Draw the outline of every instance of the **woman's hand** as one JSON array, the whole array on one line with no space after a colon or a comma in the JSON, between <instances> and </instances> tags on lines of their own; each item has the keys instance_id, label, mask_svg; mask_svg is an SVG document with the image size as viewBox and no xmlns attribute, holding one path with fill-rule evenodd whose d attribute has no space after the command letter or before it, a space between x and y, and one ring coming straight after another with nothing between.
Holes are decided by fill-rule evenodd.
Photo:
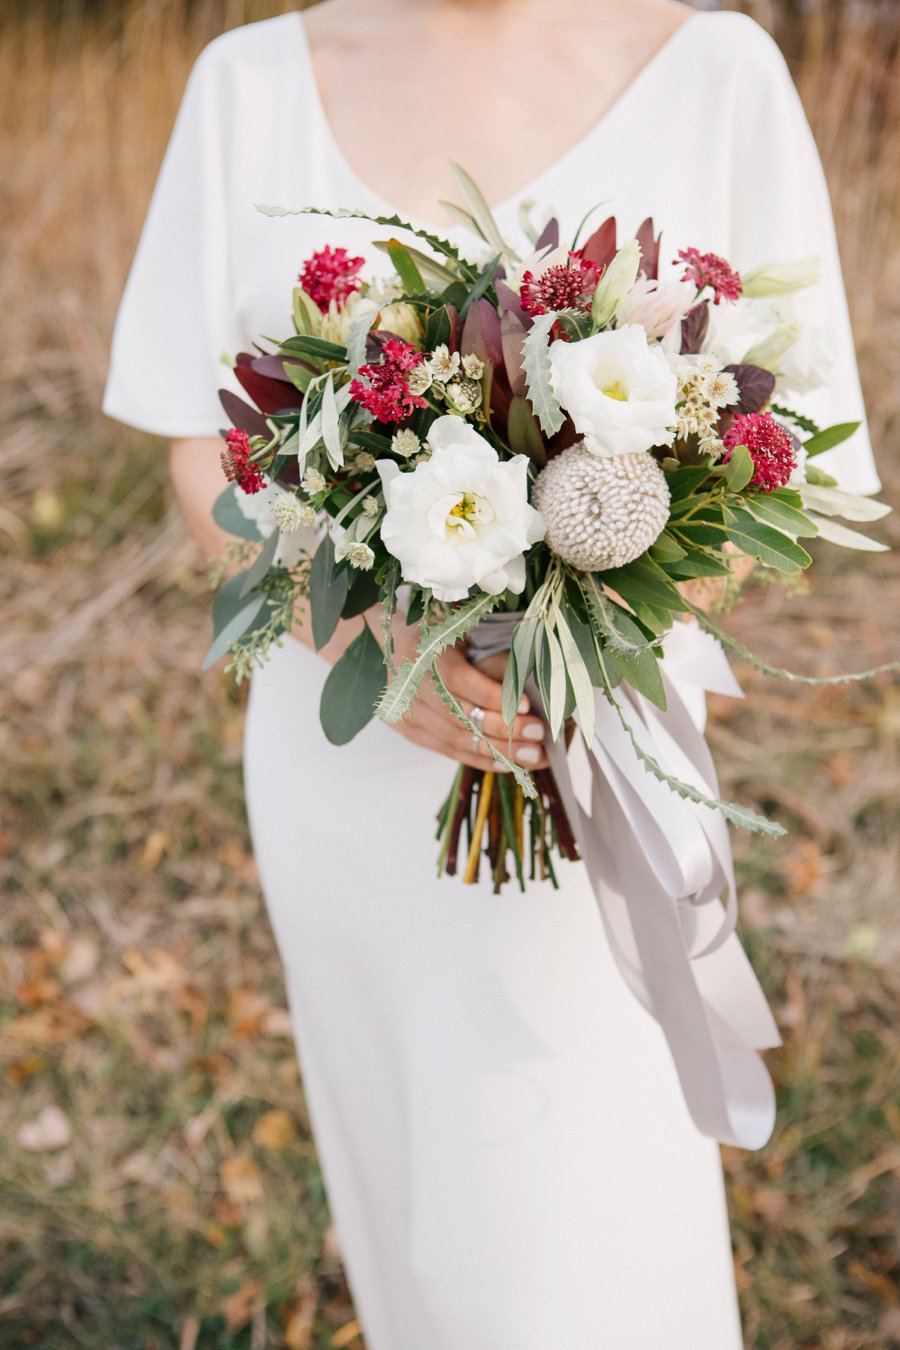
<instances>
[{"instance_id":1,"label":"woman's hand","mask_svg":"<svg viewBox=\"0 0 900 1350\"><path fill-rule=\"evenodd\" d=\"M472 736L445 705L432 680L426 676L415 698L409 715L393 728L411 741L473 768L507 772L493 757L481 741L474 747ZM473 665L459 646L443 652L436 662L441 679L462 705L466 714L470 716L473 706L485 709L482 732L505 755L510 758L509 729L501 715L501 687L503 658L488 658L498 675L495 679L481 667ZM528 701L524 697L513 726L512 759L528 770L548 767L544 746L545 725L538 717L528 715ZM398 613L393 623L396 662L413 656L418 635L418 625L407 626L404 615Z\"/></svg>"}]
</instances>

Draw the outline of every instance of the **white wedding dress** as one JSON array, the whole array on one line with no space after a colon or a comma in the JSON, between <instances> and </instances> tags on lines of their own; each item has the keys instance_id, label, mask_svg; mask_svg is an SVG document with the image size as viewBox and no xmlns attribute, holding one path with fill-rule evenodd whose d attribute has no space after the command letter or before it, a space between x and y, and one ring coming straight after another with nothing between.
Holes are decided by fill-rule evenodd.
<instances>
[{"instance_id":1,"label":"white wedding dress","mask_svg":"<svg viewBox=\"0 0 900 1350\"><path fill-rule=\"evenodd\" d=\"M718 1146L690 1120L661 1029L629 991L612 956L583 865L561 864L559 892L546 883L500 895L435 876L434 816L454 767L374 721L346 748L331 747L319 728L318 701L327 666L291 639L253 679L246 731L246 791L255 852L284 967L309 1109L350 1281L369 1350L732 1350L741 1344ZM290 331L290 290L304 258L327 242L344 244L384 268L368 241L386 232L364 222L306 216L273 219L256 212L254 203L392 210L354 171L335 142L316 87L300 15L291 14L229 32L202 52L189 82L119 313L104 408L112 417L166 437L211 436L226 423L215 391L233 383L219 356ZM764 30L739 13L700 13L687 19L609 112L561 158L496 210L502 228L524 249L516 208L523 197L556 209L565 239L599 200L627 234L652 213L672 250L689 245L721 253L740 268L819 254L825 282L797 297L804 314L825 324L836 360L829 388L801 400L824 423L864 415L828 199L815 147L782 58ZM864 430L820 461L853 490L874 491L878 483ZM685 695L702 718L702 673Z\"/></svg>"}]
</instances>

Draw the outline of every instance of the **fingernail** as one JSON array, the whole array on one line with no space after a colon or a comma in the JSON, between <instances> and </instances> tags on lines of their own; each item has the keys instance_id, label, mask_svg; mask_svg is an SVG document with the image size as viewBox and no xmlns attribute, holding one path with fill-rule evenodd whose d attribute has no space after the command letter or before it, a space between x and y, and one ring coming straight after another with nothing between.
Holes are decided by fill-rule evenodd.
<instances>
[{"instance_id":1,"label":"fingernail","mask_svg":"<svg viewBox=\"0 0 900 1350\"><path fill-rule=\"evenodd\" d=\"M522 735L525 740L539 741L543 741L544 737L544 728L542 723L538 722L533 722L528 724L523 728Z\"/></svg>"},{"instance_id":2,"label":"fingernail","mask_svg":"<svg viewBox=\"0 0 900 1350\"><path fill-rule=\"evenodd\" d=\"M521 714L529 712L530 704L527 697L523 696L518 706L518 712Z\"/></svg>"},{"instance_id":3,"label":"fingernail","mask_svg":"<svg viewBox=\"0 0 900 1350\"><path fill-rule=\"evenodd\" d=\"M539 749L535 747L525 746L517 751L516 758L519 763L525 765L535 765L541 760L541 753Z\"/></svg>"}]
</instances>

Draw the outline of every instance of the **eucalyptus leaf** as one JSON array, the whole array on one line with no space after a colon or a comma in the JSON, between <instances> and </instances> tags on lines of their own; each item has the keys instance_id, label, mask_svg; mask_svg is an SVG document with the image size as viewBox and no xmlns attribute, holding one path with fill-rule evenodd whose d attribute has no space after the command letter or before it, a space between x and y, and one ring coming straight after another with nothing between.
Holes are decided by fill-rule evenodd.
<instances>
[{"instance_id":1,"label":"eucalyptus leaf","mask_svg":"<svg viewBox=\"0 0 900 1350\"><path fill-rule=\"evenodd\" d=\"M349 646L330 671L323 686L320 704L320 717L323 730L327 738L333 745L348 744L373 717L375 704L384 687L386 675L382 650L367 624L360 634Z\"/></svg>"},{"instance_id":2,"label":"eucalyptus leaf","mask_svg":"<svg viewBox=\"0 0 900 1350\"><path fill-rule=\"evenodd\" d=\"M257 586L265 577L273 564L280 538L280 533L276 528L270 535L248 571L244 574L240 594L242 598Z\"/></svg>"},{"instance_id":3,"label":"eucalyptus leaf","mask_svg":"<svg viewBox=\"0 0 900 1350\"><path fill-rule=\"evenodd\" d=\"M202 669L208 669L227 653L232 643L238 640L255 620L267 602L266 596L258 591L243 599L240 594L244 579L242 573L225 582L216 595L213 607L214 640L202 663Z\"/></svg>"},{"instance_id":4,"label":"eucalyptus leaf","mask_svg":"<svg viewBox=\"0 0 900 1350\"><path fill-rule=\"evenodd\" d=\"M230 534L249 541L258 541L262 538L256 522L245 516L238 504L236 493L240 490L235 483L230 483L217 498L212 509L213 520L224 530Z\"/></svg>"},{"instance_id":5,"label":"eucalyptus leaf","mask_svg":"<svg viewBox=\"0 0 900 1350\"><path fill-rule=\"evenodd\" d=\"M326 534L316 550L311 564L309 580L309 592L312 628L315 648L319 651L331 639L339 622L349 588L349 579L346 569L336 570L334 544L330 535Z\"/></svg>"}]
</instances>

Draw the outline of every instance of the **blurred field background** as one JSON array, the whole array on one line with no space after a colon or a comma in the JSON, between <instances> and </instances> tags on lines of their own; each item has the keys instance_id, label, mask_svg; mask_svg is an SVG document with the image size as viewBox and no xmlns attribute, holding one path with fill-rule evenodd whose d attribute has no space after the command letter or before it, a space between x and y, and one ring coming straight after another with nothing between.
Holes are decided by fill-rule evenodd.
<instances>
[{"instance_id":1,"label":"blurred field background","mask_svg":"<svg viewBox=\"0 0 900 1350\"><path fill-rule=\"evenodd\" d=\"M193 55L219 30L297 6L257 0L7 4L0 34L0 195L0 455L4 492L0 501L0 689L5 786L0 844L0 1074L0 1345L143 1350L362 1346L344 1283L300 1093L278 968L248 848L239 768L243 694L198 667L207 643L207 580L168 498L164 444L106 422L97 412L112 320L168 133ZM900 1344L898 1289L900 927L892 910L900 887L900 692L889 683L810 692L741 672L748 703L716 706L712 737L728 793L756 802L792 827L777 844L738 837L745 935L777 1013L786 1045L770 1058L781 1097L778 1133L762 1154L726 1156L747 1350L880 1350ZM873 432L888 497L898 504L900 348L900 13L896 4L785 2L746 6L776 34L790 57L826 163L834 199ZM788 602L779 590L758 591L727 623L762 655L821 674L900 657L900 555L855 556L824 557L813 594ZM888 521L881 536L900 546L900 525Z\"/></svg>"}]
</instances>

